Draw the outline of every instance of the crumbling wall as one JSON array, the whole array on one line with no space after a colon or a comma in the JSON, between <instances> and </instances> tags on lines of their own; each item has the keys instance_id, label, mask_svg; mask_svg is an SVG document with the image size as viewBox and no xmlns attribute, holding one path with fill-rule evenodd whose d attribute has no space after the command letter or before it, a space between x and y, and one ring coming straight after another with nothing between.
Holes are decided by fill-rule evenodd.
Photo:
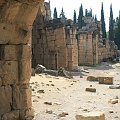
<instances>
[{"instance_id":1,"label":"crumbling wall","mask_svg":"<svg viewBox=\"0 0 120 120\"><path fill-rule=\"evenodd\" d=\"M31 90L29 86L29 82L31 74L30 75L31 67L31 32L32 24L36 16L38 9L39 5L43 3L43 0L13 0L5 1L7 0L3 0L1 1L0 2L0 120L24 120L28 117L32 117L33 115L32 109L31 94Z\"/></svg>"}]
</instances>

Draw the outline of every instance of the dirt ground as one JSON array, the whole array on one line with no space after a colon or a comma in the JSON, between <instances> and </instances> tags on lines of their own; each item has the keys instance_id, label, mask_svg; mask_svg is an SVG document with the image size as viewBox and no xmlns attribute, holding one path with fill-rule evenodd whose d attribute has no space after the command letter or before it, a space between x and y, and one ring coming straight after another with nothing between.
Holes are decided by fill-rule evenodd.
<instances>
[{"instance_id":1,"label":"dirt ground","mask_svg":"<svg viewBox=\"0 0 120 120\"><path fill-rule=\"evenodd\" d=\"M100 84L97 82L91 82L86 80L87 76L93 75L96 76L113 76L114 78L114 84L120 84L120 63L114 64L102 63L102 64L95 67L80 67L80 69L88 69L86 70L90 72L88 73L84 73L83 71L83 78L80 78L80 73L78 72L72 73L74 74L74 78L73 79L69 79L62 77L58 77L52 76L45 74L36 75L35 77L31 77L30 86L31 84L32 90L32 96L33 106L35 113L35 120L75 120L75 116L78 114L86 113L94 111L99 111L104 113L106 118L106 120L120 120L120 89L111 89L110 90L109 85ZM91 85L96 88L96 92L87 92L85 91L86 87L90 87L90 85ZM116 98L118 99L118 103L114 104L109 103L110 99L114 99ZM62 112L69 114L62 117L61 114ZM48 104L43 103L48 101Z\"/></svg>"}]
</instances>

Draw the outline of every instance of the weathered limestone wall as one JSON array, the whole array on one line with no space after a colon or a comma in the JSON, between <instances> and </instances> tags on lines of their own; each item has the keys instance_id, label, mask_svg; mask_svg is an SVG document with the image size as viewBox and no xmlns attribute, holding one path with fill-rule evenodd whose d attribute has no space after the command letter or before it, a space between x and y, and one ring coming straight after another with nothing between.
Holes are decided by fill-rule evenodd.
<instances>
[{"instance_id":1,"label":"weathered limestone wall","mask_svg":"<svg viewBox=\"0 0 120 120\"><path fill-rule=\"evenodd\" d=\"M59 67L63 67L66 69L71 70L78 66L78 47L76 37L76 29L71 28L70 30L66 30L66 28L67 27L63 26L56 28L54 28L50 26L51 27L46 27L46 29L41 28L40 29L38 24L37 23L34 27L33 25L34 30L33 31L33 66L34 68L37 64L41 64L50 69L58 69Z\"/></svg>"},{"instance_id":2,"label":"weathered limestone wall","mask_svg":"<svg viewBox=\"0 0 120 120\"><path fill-rule=\"evenodd\" d=\"M52 69L59 69L57 68L62 67L67 68L67 49L66 45L65 32L65 28L63 27L55 29L51 28L48 28L47 31L46 36L47 36L46 40L47 38L47 43L48 49L47 47L48 53L49 60L48 58L47 62L48 60L48 67Z\"/></svg>"},{"instance_id":3,"label":"weathered limestone wall","mask_svg":"<svg viewBox=\"0 0 120 120\"><path fill-rule=\"evenodd\" d=\"M81 33L80 36L80 38L78 46L79 46L78 49L78 64L81 65L93 65L98 63L98 59L97 54L98 53L97 46L97 41L98 41L97 37L93 38L93 33Z\"/></svg>"},{"instance_id":4,"label":"weathered limestone wall","mask_svg":"<svg viewBox=\"0 0 120 120\"><path fill-rule=\"evenodd\" d=\"M92 33L86 32L81 32L80 35L80 37L78 45L78 61L79 65L94 65L99 63L105 60L110 58L114 58L116 55L117 51L118 50L114 48L114 45L110 45L109 41L106 41L106 42L105 46L100 40L99 42L99 38L97 34L96 35Z\"/></svg>"},{"instance_id":5,"label":"weathered limestone wall","mask_svg":"<svg viewBox=\"0 0 120 120\"><path fill-rule=\"evenodd\" d=\"M78 65L78 46L76 36L76 31L77 33L76 28L72 27L74 28L67 29L66 32L66 39L67 49L68 53L67 51L67 56L68 62L67 63L68 65L67 66L69 70L71 70L76 69L76 68Z\"/></svg>"},{"instance_id":6,"label":"weathered limestone wall","mask_svg":"<svg viewBox=\"0 0 120 120\"><path fill-rule=\"evenodd\" d=\"M5 1L7 0L4 0L0 1L0 120L24 120L28 117L33 116L32 108L31 95L31 90L29 86L29 82L31 74L30 75L31 67L31 30L32 24L36 16L38 9L39 5L42 4L43 0L13 0Z\"/></svg>"},{"instance_id":7,"label":"weathered limestone wall","mask_svg":"<svg viewBox=\"0 0 120 120\"><path fill-rule=\"evenodd\" d=\"M114 45L110 45L110 41L106 40L106 43L102 46L98 48L98 54L99 62L100 62L106 59L110 59L114 58L117 54L117 49L113 48L116 46Z\"/></svg>"}]
</instances>

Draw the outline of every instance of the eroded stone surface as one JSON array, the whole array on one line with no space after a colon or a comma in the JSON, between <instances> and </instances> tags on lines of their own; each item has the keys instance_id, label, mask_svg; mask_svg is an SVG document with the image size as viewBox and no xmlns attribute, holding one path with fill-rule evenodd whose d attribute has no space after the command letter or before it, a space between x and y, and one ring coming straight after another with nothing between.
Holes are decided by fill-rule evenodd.
<instances>
[{"instance_id":1,"label":"eroded stone surface","mask_svg":"<svg viewBox=\"0 0 120 120\"><path fill-rule=\"evenodd\" d=\"M0 67L1 71L0 69L0 75L2 79L3 85L9 85L7 84L12 85L18 83L18 62L16 61L0 61Z\"/></svg>"},{"instance_id":2,"label":"eroded stone surface","mask_svg":"<svg viewBox=\"0 0 120 120\"><path fill-rule=\"evenodd\" d=\"M19 109L18 111L14 111L7 113L3 115L2 120L19 120Z\"/></svg>"},{"instance_id":3,"label":"eroded stone surface","mask_svg":"<svg viewBox=\"0 0 120 120\"><path fill-rule=\"evenodd\" d=\"M7 120L16 120L18 119L25 120L25 118L33 116L31 96L31 90L29 87L29 83L31 67L30 63L31 61L31 33L32 25L37 13L38 9L42 4L44 0L8 0L10 1L2 0L0 2L0 98L1 96L0 103L0 119Z\"/></svg>"},{"instance_id":4,"label":"eroded stone surface","mask_svg":"<svg viewBox=\"0 0 120 120\"><path fill-rule=\"evenodd\" d=\"M0 88L0 99L1 97L0 102L0 116L6 113L11 111L12 97L12 90L10 86L3 86L1 87Z\"/></svg>"}]
</instances>

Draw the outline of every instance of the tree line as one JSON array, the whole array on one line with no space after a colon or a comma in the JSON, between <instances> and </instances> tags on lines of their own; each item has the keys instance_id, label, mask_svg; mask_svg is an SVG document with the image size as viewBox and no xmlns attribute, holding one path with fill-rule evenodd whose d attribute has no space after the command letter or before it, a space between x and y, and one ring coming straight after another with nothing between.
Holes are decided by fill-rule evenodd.
<instances>
[{"instance_id":1,"label":"tree line","mask_svg":"<svg viewBox=\"0 0 120 120\"><path fill-rule=\"evenodd\" d=\"M110 41L114 41L115 43L118 47L119 50L120 48L120 13L119 11L119 15L115 20L113 17L113 13L112 4L110 5L110 9L109 24L109 30L110 31L106 32L106 26L105 22L104 9L103 4L102 2L101 9L101 18L100 22L101 21L102 37L105 38L109 38ZM85 16L87 17L93 17L95 20L96 22L97 20L96 14L95 16L93 16L92 11L92 9L89 10L89 12L86 8L85 11L85 15L83 13L83 8L82 3L79 10L78 18L76 14L76 13L75 9L74 12L73 19L73 23L78 25L78 28L81 29L85 24L82 18ZM53 18L56 19L58 18L57 10L58 9L54 8ZM63 7L61 12L64 13L63 11Z\"/></svg>"}]
</instances>

